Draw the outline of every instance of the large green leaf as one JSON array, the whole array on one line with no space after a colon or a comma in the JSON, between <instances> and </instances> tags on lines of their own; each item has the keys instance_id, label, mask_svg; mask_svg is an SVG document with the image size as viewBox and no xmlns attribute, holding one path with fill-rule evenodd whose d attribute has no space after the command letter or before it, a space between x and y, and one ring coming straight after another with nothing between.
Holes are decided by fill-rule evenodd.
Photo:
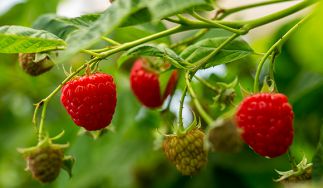
<instances>
[{"instance_id":1,"label":"large green leaf","mask_svg":"<svg viewBox=\"0 0 323 188\"><path fill-rule=\"evenodd\" d=\"M30 53L39 52L64 48L66 44L64 41L53 34L42 30L37 30L25 27L19 26L2 26L0 29L0 53Z\"/></svg>"},{"instance_id":2,"label":"large green leaf","mask_svg":"<svg viewBox=\"0 0 323 188\"><path fill-rule=\"evenodd\" d=\"M73 18L69 18L58 16L54 14L47 14L40 17L34 22L33 27L33 28L38 29L42 29L50 32L56 35L61 38L65 39L68 35L70 33L75 30L88 27L101 16L98 14L92 14L84 15L80 17Z\"/></svg>"},{"instance_id":3,"label":"large green leaf","mask_svg":"<svg viewBox=\"0 0 323 188\"><path fill-rule=\"evenodd\" d=\"M120 57L118 61L118 66L120 66L128 60L128 59L141 56L150 56L163 58L167 60L173 65L178 68L184 68L181 64L184 60L179 56L172 50L164 45L163 45L144 44L135 47L129 50Z\"/></svg>"},{"instance_id":4,"label":"large green leaf","mask_svg":"<svg viewBox=\"0 0 323 188\"><path fill-rule=\"evenodd\" d=\"M90 27L85 29L81 29L77 31L72 33L67 39L68 45L68 49L64 52L63 52L59 61L62 62L66 60L73 55L82 49L85 49L96 43L100 38L102 36L106 35L110 33L117 27L123 23L132 13L137 11L140 7L139 6L139 0L118 0L111 5L100 17L97 21L93 22L93 23Z\"/></svg>"},{"instance_id":5,"label":"large green leaf","mask_svg":"<svg viewBox=\"0 0 323 188\"><path fill-rule=\"evenodd\" d=\"M156 21L165 17L173 15L177 13L183 12L184 10L199 6L208 5L208 2L205 0L152 0L146 0L147 6L152 15L154 21L155 19Z\"/></svg>"},{"instance_id":6,"label":"large green leaf","mask_svg":"<svg viewBox=\"0 0 323 188\"><path fill-rule=\"evenodd\" d=\"M245 57L253 52L251 48L248 44L248 43L241 39L235 39L226 45L215 55L211 58L205 66L204 68L206 68L235 61ZM214 38L211 38L202 40L192 45L183 51L180 55L182 58L191 63L194 63L200 60L205 57L213 51L218 47L226 40L227 40L227 37L218 37Z\"/></svg>"}]
</instances>

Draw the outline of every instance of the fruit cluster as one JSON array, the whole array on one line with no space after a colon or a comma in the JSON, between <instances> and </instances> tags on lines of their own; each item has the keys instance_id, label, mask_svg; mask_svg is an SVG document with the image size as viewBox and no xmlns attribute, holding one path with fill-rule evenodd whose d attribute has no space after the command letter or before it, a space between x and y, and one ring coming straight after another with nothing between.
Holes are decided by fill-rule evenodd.
<instances>
[{"instance_id":1,"label":"fruit cluster","mask_svg":"<svg viewBox=\"0 0 323 188\"><path fill-rule=\"evenodd\" d=\"M208 156L208 150L216 152L237 152L241 150L243 141L249 145L255 152L262 156L271 158L279 156L286 153L293 140L293 113L292 108L285 95L278 93L259 93L248 96L244 99L235 111L235 115L231 115L225 118L219 118L210 125L205 135L196 122L191 124L188 128L177 131L174 134L166 136L163 142L163 149L166 156L176 167L183 175L191 176L198 172L206 165ZM64 84L61 90L61 101L66 110L71 117L75 124L83 128L88 131L102 130L110 125L117 105L117 98L116 85L112 76L101 72L90 73L87 70L87 74L75 77ZM131 88L134 94L143 106L153 109L160 108L163 104L166 98L173 93L178 79L178 72L173 70L167 79L164 88L161 83L160 76L165 70L161 67L157 66L147 59L143 58L139 58L134 63L130 73L130 82ZM30 170L34 178L44 183L50 182L56 179L63 164L64 153L61 147L55 148L51 142L47 145L38 146L27 152L26 158L28 170ZM39 62L34 62L35 54L21 54L19 57L21 64L27 72L32 72L29 74L37 75L44 70L43 63L49 59L44 59ZM217 96L218 100L229 96L228 100L221 100L223 105L230 105L233 101L235 94L233 87L225 89L231 93L222 92ZM40 66L42 71L37 70Z\"/></svg>"}]
</instances>

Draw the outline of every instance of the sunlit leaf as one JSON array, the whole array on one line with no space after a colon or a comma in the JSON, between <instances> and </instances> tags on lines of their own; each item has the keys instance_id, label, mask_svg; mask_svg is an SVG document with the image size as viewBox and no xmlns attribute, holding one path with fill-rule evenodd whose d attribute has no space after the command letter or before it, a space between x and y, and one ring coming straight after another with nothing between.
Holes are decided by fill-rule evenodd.
<instances>
[{"instance_id":1,"label":"sunlit leaf","mask_svg":"<svg viewBox=\"0 0 323 188\"><path fill-rule=\"evenodd\" d=\"M217 54L212 57L204 67L205 68L206 68L235 61L245 57L251 54L253 51L249 45L244 40L240 39L237 39L232 41L223 47ZM219 37L215 38L211 38L202 40L190 46L181 53L180 56L184 59L191 63L194 63L200 60L205 57L213 51L218 47L226 40L227 40L227 37Z\"/></svg>"},{"instance_id":2,"label":"sunlit leaf","mask_svg":"<svg viewBox=\"0 0 323 188\"><path fill-rule=\"evenodd\" d=\"M0 53L32 53L45 51L58 49L60 48L64 48L66 44L64 41L53 34L42 30L37 30L25 27L19 26L2 26L0 29Z\"/></svg>"}]
</instances>

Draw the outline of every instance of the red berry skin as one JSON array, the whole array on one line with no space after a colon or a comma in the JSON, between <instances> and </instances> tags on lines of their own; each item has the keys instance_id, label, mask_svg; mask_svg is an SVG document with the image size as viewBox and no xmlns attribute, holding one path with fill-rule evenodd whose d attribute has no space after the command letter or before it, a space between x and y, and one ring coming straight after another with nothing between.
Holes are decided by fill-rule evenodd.
<instances>
[{"instance_id":1,"label":"red berry skin","mask_svg":"<svg viewBox=\"0 0 323 188\"><path fill-rule=\"evenodd\" d=\"M113 80L113 77L107 74L101 73L94 73L96 74L82 76L72 80L66 83L62 88L61 101L67 111L72 118L75 124L84 128L89 131L98 130L104 128L110 124L115 110L117 100L116 95L116 86Z\"/></svg>"},{"instance_id":2,"label":"red berry skin","mask_svg":"<svg viewBox=\"0 0 323 188\"><path fill-rule=\"evenodd\" d=\"M136 60L131 70L130 77L130 82L132 90L139 101L145 106L149 108L157 108L161 106L166 98L171 94L175 87L177 80L178 74L177 76L177 71L173 71L172 75L170 77L166 87L165 92L161 95L159 80L159 74L148 69L143 66L146 60L141 58Z\"/></svg>"},{"instance_id":3,"label":"red berry skin","mask_svg":"<svg viewBox=\"0 0 323 188\"><path fill-rule=\"evenodd\" d=\"M236 121L238 126L243 130L242 137L245 142L257 153L263 156L273 158L281 155L287 152L288 148L292 144L294 132L293 131L293 122L294 114L286 96L279 93L260 93L248 97L244 99L238 108L236 115Z\"/></svg>"}]
</instances>

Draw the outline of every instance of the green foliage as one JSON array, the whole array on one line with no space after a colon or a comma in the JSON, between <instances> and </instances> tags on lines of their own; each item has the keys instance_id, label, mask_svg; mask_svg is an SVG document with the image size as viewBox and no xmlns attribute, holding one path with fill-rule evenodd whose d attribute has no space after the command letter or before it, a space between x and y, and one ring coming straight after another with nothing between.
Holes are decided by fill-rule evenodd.
<instances>
[{"instance_id":1,"label":"green foliage","mask_svg":"<svg viewBox=\"0 0 323 188\"><path fill-rule=\"evenodd\" d=\"M90 59L100 61L99 71L112 74L117 85L118 101L113 120L106 134L95 140L85 135L79 135L79 129L62 108L59 99L59 94L53 95L47 109L44 129L54 135L65 129L66 133L62 139L62 143L70 142L70 148L66 150L66 155L72 155L77 159L66 158L64 167L67 173L61 173L57 181L49 185L41 185L34 181L23 169L25 164L15 148L35 145L37 137L31 121L33 105L47 96L66 78L62 65L57 66L47 73L37 78L28 77L18 65L16 55L0 55L0 103L0 187L76 187L114 187L118 188L133 187L243 187L258 188L259 186L271 188L281 187L271 180L277 177L273 169L291 170L286 156L268 160L255 155L246 145L240 153L210 153L208 167L195 177L182 177L166 159L161 151L153 148L160 148L162 135L157 132L168 133L173 128L175 117L174 110L185 85L181 76L171 104L171 111L150 110L142 107L131 92L129 84L129 68L133 59L143 56L152 56L160 60L172 64L172 68L160 75L160 86L163 91L172 72L176 67L179 72L191 71L197 62L216 50L233 33L208 23L194 20L188 15L191 10L202 11L201 16L213 6L214 0L117 0L104 12L89 14L74 18L68 18L55 15L56 8L59 0L26 0L14 6L0 17L0 53L27 53L66 48L59 53L60 62L65 61L64 69L77 68ZM312 18L296 31L292 38L282 45L281 52L276 61L274 74L278 90L289 96L295 115L295 137L292 149L298 162L305 154L308 160L313 157L313 179L320 180L323 173L322 168L323 142L319 132L322 124L323 109L321 103L323 92L323 82L321 56L322 48L322 4ZM297 22L293 22L278 32L273 38L266 38L261 46L251 43L252 48L241 38L237 38L226 45L200 68L210 75L198 70L209 83L229 83L238 76L240 84L249 90L252 86L255 67L261 57L259 49L268 49ZM219 94L193 79L192 86L203 109L214 119L238 105L242 98L237 86L228 88L229 93L234 91L238 95L222 112L218 105L213 105L213 98ZM237 29L246 24L248 21L219 21L219 23ZM198 111L191 98L186 97L184 110ZM181 25L175 27L162 19L170 17ZM200 29L208 29L199 37L184 41L194 35ZM260 75L260 82L269 72L266 63ZM211 67L221 68L221 74L212 71ZM296 9L288 9L282 17L289 15ZM208 126L202 118L201 124L204 130ZM106 43L109 39L100 40L104 35L114 41ZM176 16L180 12L188 21ZM73 164L73 177L69 179L67 172L70 176ZM17 26L3 26L6 25L24 25L32 28ZM180 46L174 47L177 42L184 42Z\"/></svg>"},{"instance_id":2,"label":"green foliage","mask_svg":"<svg viewBox=\"0 0 323 188\"><path fill-rule=\"evenodd\" d=\"M19 26L2 26L0 29L0 53L32 53L60 49L65 47L66 43L53 34L43 30L37 30L25 27Z\"/></svg>"},{"instance_id":3,"label":"green foliage","mask_svg":"<svg viewBox=\"0 0 323 188\"><path fill-rule=\"evenodd\" d=\"M184 67L180 64L183 62L183 59L177 55L174 51L164 45L156 45L148 44L150 45L143 44L145 45L140 45L129 50L120 57L118 61L118 65L120 66L124 63L129 59L135 57L144 56L148 56L159 57L164 59L168 61L173 65L178 68L182 68Z\"/></svg>"},{"instance_id":4,"label":"green foliage","mask_svg":"<svg viewBox=\"0 0 323 188\"><path fill-rule=\"evenodd\" d=\"M223 48L220 51L220 52L213 56L207 63L203 68L207 68L218 65L223 64L229 63L240 59L252 54L253 50L251 48L244 40L240 39L236 39L231 42ZM227 39L227 37L218 37L214 38L211 38L205 39L194 44L190 46L183 51L180 56L190 63L195 63L200 60L202 59L213 51Z\"/></svg>"}]
</instances>

